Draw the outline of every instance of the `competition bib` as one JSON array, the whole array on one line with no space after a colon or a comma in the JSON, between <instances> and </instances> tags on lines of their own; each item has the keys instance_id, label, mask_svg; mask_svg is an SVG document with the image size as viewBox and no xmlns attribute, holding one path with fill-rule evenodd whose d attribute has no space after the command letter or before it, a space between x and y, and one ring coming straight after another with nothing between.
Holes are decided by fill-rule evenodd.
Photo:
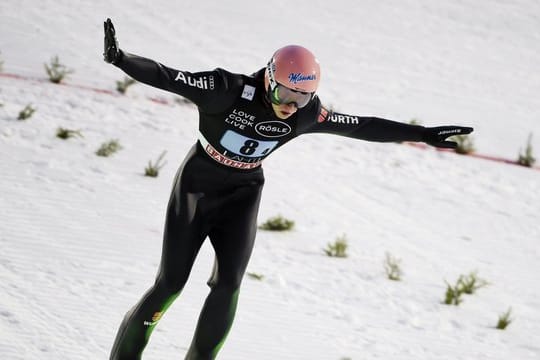
<instances>
[{"instance_id":1,"label":"competition bib","mask_svg":"<svg viewBox=\"0 0 540 360\"><path fill-rule=\"evenodd\" d=\"M263 157L273 150L278 143L278 141L272 141L256 140L239 134L231 130L227 130L219 142L224 148L233 153L249 157Z\"/></svg>"}]
</instances>

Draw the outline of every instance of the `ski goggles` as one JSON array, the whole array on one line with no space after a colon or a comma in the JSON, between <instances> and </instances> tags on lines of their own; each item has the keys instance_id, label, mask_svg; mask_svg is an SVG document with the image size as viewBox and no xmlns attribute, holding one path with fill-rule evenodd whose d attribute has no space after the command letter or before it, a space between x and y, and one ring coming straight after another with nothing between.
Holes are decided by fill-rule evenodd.
<instances>
[{"instance_id":1,"label":"ski goggles","mask_svg":"<svg viewBox=\"0 0 540 360\"><path fill-rule=\"evenodd\" d=\"M272 103L277 105L290 104L294 104L298 108L302 108L306 106L312 99L314 94L307 92L296 91L286 87L276 82L276 85L272 90L270 86L268 90L269 91L270 99Z\"/></svg>"}]
</instances>

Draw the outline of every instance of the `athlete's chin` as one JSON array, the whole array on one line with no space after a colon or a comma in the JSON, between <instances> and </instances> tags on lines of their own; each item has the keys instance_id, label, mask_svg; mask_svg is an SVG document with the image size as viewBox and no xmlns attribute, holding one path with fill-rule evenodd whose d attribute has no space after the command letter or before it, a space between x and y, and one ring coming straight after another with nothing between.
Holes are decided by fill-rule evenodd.
<instances>
[{"instance_id":1,"label":"athlete's chin","mask_svg":"<svg viewBox=\"0 0 540 360\"><path fill-rule=\"evenodd\" d=\"M290 117L297 111L296 107L291 105L280 105L272 104L272 107L276 116L277 117L282 120L288 119Z\"/></svg>"},{"instance_id":2,"label":"athlete's chin","mask_svg":"<svg viewBox=\"0 0 540 360\"><path fill-rule=\"evenodd\" d=\"M293 115L294 113L295 112L281 111L281 110L276 112L277 117L283 120L287 119Z\"/></svg>"}]
</instances>

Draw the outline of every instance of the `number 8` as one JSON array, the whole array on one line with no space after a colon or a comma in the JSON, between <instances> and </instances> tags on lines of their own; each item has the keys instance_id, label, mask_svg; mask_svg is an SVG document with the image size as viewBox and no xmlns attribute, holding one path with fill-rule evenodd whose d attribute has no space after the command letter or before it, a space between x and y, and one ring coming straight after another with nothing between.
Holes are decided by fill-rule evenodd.
<instances>
[{"instance_id":1,"label":"number 8","mask_svg":"<svg viewBox=\"0 0 540 360\"><path fill-rule=\"evenodd\" d=\"M244 146L240 148L240 152L245 155L250 155L254 153L259 144L257 141L252 140L248 140L244 142Z\"/></svg>"}]
</instances>

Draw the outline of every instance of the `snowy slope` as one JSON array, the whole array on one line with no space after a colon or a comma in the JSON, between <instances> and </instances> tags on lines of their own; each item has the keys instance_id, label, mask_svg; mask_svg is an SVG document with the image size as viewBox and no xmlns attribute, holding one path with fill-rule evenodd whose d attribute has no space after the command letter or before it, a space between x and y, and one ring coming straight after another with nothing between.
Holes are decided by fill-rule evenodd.
<instances>
[{"instance_id":1,"label":"snowy slope","mask_svg":"<svg viewBox=\"0 0 540 360\"><path fill-rule=\"evenodd\" d=\"M438 3L427 1L308 1L261 3L247 1L183 3L130 1L90 2L4 0L0 5L0 55L4 72L26 78L0 77L0 332L0 357L7 359L105 359L123 315L152 283L159 261L163 217L173 175L196 136L197 109L175 103L173 95L137 84L124 96L93 91L82 87L111 90L124 74L102 61L102 21L110 16L115 23L121 47L181 69L202 70L220 66L236 72L251 72L264 65L274 49L288 43L300 43L314 50L323 65L322 100L344 112L385 117L406 122L415 117L427 126L450 123L475 126L474 140L479 153L514 159L532 131L534 149L540 148L540 4L536 1L479 1ZM531 169L396 144L369 143L331 136L315 135L298 138L265 161L266 184L259 221L280 213L297 222L294 232L277 234L260 231L248 271L264 274L263 282L245 278L236 321L219 358L224 359L538 359L540 355L540 245L540 172ZM207 288L213 257L211 247L204 245L189 284L156 329L144 359L180 359L187 349ZM441 304L447 282L475 270L491 284L456 307ZM44 81L43 63L55 55L76 71L63 86ZM321 249L345 232L350 244L348 259L326 258ZM402 259L403 282L387 281L382 265L386 251ZM155 160L166 149L168 162L156 179L141 175L149 160ZM93 152L108 139L119 139L124 149L110 158L97 157ZM499 315L511 306L515 320L505 332L492 329ZM81 130L84 138L62 141L54 136L58 126ZM28 121L16 121L18 111L31 102L38 110ZM147 100L159 96L167 105Z\"/></svg>"}]
</instances>

